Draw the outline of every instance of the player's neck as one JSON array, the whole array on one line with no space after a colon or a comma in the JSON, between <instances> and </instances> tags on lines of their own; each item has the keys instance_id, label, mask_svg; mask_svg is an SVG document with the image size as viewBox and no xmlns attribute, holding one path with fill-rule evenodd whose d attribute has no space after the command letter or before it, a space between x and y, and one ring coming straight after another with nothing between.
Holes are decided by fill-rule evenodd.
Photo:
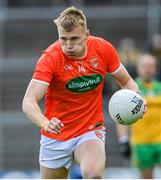
<instances>
[{"instance_id":1,"label":"player's neck","mask_svg":"<svg viewBox=\"0 0 161 180\"><path fill-rule=\"evenodd\" d=\"M86 45L80 54L77 59L81 59L86 57L87 53L87 48Z\"/></svg>"}]
</instances>

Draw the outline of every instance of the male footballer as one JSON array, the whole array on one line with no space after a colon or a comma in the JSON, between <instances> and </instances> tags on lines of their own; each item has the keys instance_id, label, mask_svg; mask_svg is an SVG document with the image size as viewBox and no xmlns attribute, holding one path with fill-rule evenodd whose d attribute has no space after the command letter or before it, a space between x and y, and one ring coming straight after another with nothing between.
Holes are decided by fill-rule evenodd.
<instances>
[{"instance_id":1,"label":"male footballer","mask_svg":"<svg viewBox=\"0 0 161 180\"><path fill-rule=\"evenodd\" d=\"M42 54L36 65L31 81L28 86L23 101L23 111L31 121L41 128L40 154L39 157L41 177L43 179L50 179L67 178L68 174L68 170L71 165L72 161L76 161L80 166L83 178L99 179L103 178L105 163L105 141L104 118L102 108L102 91L104 82L104 78L107 72L111 74L121 88L131 89L138 92L138 87L119 60L116 50L108 41L98 37L91 36L87 27L86 17L82 11L74 7L69 7L62 12L58 18L54 21L57 27L59 37L57 41L50 45ZM45 112L43 115L38 103L45 96Z\"/></svg>"}]
</instances>

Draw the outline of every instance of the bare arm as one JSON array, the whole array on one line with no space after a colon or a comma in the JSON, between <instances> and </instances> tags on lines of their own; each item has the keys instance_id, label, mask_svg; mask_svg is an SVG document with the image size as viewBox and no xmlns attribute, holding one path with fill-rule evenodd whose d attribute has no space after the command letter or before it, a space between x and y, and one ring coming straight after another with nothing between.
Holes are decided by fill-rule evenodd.
<instances>
[{"instance_id":1,"label":"bare arm","mask_svg":"<svg viewBox=\"0 0 161 180\"><path fill-rule=\"evenodd\" d=\"M112 75L113 77L122 89L130 89L134 91L139 92L139 89L137 85L131 77L123 65L122 65L121 69L116 73Z\"/></svg>"},{"instance_id":2,"label":"bare arm","mask_svg":"<svg viewBox=\"0 0 161 180\"><path fill-rule=\"evenodd\" d=\"M63 125L60 120L56 119L58 118L53 118L49 123L49 121L43 114L38 104L39 102L44 96L48 87L47 85L31 80L25 94L23 101L22 107L23 111L29 119L33 122L38 126L45 129L48 132L56 133L60 133L60 130Z\"/></svg>"},{"instance_id":3,"label":"bare arm","mask_svg":"<svg viewBox=\"0 0 161 180\"><path fill-rule=\"evenodd\" d=\"M37 82L31 81L26 91L23 101L22 108L24 112L30 120L31 120L37 125L38 125L40 128L43 123L48 122L48 120L42 113L40 108L38 104L39 102L43 97L47 89L47 85L42 84Z\"/></svg>"},{"instance_id":4,"label":"bare arm","mask_svg":"<svg viewBox=\"0 0 161 180\"><path fill-rule=\"evenodd\" d=\"M118 139L120 149L120 153L125 157L126 157L126 158L130 156L130 152L129 139L129 126L125 126L117 124L116 123L116 128ZM139 89L137 85L131 77L123 65L122 67L117 73L113 74L113 76L116 81L122 89L130 89L134 91L139 92Z\"/></svg>"},{"instance_id":5,"label":"bare arm","mask_svg":"<svg viewBox=\"0 0 161 180\"><path fill-rule=\"evenodd\" d=\"M114 74L113 75L113 76L116 81L120 86L123 89L130 89L134 91L139 92L139 89L137 85L128 73L126 69L125 69L123 65L122 67L119 71ZM130 155L130 149L128 137L129 133L129 126L125 126L117 124L116 125L116 129L119 143L120 147L120 151L123 156L125 157L129 157ZM145 113L147 109L146 106L146 102L144 99L144 111Z\"/></svg>"},{"instance_id":6,"label":"bare arm","mask_svg":"<svg viewBox=\"0 0 161 180\"><path fill-rule=\"evenodd\" d=\"M122 65L121 69L116 73L112 75L116 81L122 89L128 89L135 90L133 91L139 92L139 89L137 85L131 77L123 65ZM117 125L116 128L118 137L121 142L122 138L124 142L124 139L128 139L128 130L129 130L128 126Z\"/></svg>"}]
</instances>

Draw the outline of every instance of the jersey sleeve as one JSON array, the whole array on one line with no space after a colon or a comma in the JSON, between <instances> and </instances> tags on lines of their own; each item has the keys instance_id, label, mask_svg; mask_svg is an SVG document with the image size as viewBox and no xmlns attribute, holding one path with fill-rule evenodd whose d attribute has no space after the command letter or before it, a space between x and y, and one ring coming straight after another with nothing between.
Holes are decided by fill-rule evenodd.
<instances>
[{"instance_id":1,"label":"jersey sleeve","mask_svg":"<svg viewBox=\"0 0 161 180\"><path fill-rule=\"evenodd\" d=\"M48 85L49 85L53 78L55 73L54 70L56 68L54 63L54 59L49 55L45 53L39 58L39 59L35 67L34 74L33 72L33 77L32 77L34 80L43 82L47 84Z\"/></svg>"},{"instance_id":2,"label":"jersey sleeve","mask_svg":"<svg viewBox=\"0 0 161 180\"><path fill-rule=\"evenodd\" d=\"M105 57L106 71L111 74L113 74L117 72L121 67L121 63L117 52L115 48L114 49L113 45L106 41L104 41L104 49Z\"/></svg>"}]
</instances>

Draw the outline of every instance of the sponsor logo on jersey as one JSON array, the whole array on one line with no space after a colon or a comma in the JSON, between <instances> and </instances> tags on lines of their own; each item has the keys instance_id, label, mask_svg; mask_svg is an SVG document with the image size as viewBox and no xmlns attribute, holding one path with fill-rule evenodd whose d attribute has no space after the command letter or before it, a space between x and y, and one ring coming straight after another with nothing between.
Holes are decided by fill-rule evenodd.
<instances>
[{"instance_id":1,"label":"sponsor logo on jersey","mask_svg":"<svg viewBox=\"0 0 161 180\"><path fill-rule=\"evenodd\" d=\"M86 92L96 88L101 82L102 80L102 76L98 74L91 74L93 75L84 76L80 76L71 80L68 82L67 83L65 86L69 91L80 93Z\"/></svg>"},{"instance_id":2,"label":"sponsor logo on jersey","mask_svg":"<svg viewBox=\"0 0 161 180\"><path fill-rule=\"evenodd\" d=\"M99 63L97 58L92 58L91 60L90 58L90 63L92 68L97 69L98 69L98 67Z\"/></svg>"},{"instance_id":3,"label":"sponsor logo on jersey","mask_svg":"<svg viewBox=\"0 0 161 180\"><path fill-rule=\"evenodd\" d=\"M73 69L72 65L66 64L64 67L65 70L72 70Z\"/></svg>"}]
</instances>

